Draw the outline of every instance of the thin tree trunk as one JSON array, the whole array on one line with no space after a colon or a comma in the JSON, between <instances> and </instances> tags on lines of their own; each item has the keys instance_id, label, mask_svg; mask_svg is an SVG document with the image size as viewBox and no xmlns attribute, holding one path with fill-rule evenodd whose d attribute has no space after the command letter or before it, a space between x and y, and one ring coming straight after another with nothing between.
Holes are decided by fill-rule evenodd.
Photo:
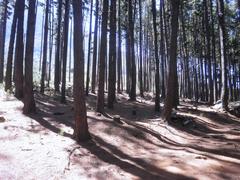
<instances>
[{"instance_id":1,"label":"thin tree trunk","mask_svg":"<svg viewBox=\"0 0 240 180\"><path fill-rule=\"evenodd\" d=\"M5 91L12 89L12 71L13 57L14 45L15 37L17 22L17 18L18 6L19 0L17 0L15 4L14 14L13 17L11 29L9 44L8 52L7 63L6 73L5 82Z\"/></svg>"},{"instance_id":2,"label":"thin tree trunk","mask_svg":"<svg viewBox=\"0 0 240 180\"><path fill-rule=\"evenodd\" d=\"M58 3L58 21L57 34L56 49L55 64L55 68L54 83L54 87L56 92L59 92L60 76L60 42L61 36L60 38L61 34L60 35L61 31L61 25L62 9L62 0L59 0Z\"/></svg>"},{"instance_id":3,"label":"thin tree trunk","mask_svg":"<svg viewBox=\"0 0 240 180\"><path fill-rule=\"evenodd\" d=\"M97 48L98 44L98 20L99 6L98 8L99 4L99 2L100 1L96 0L96 4L95 7L96 5L95 15L94 36L94 43L93 56L92 73L92 82L91 86L92 90L91 88L92 93L95 93L96 76L96 72L97 56L98 52Z\"/></svg>"},{"instance_id":4,"label":"thin tree trunk","mask_svg":"<svg viewBox=\"0 0 240 180\"><path fill-rule=\"evenodd\" d=\"M222 109L224 110L228 110L228 95L227 78L227 62L226 49L225 45L226 46L225 22L224 1L222 0L218 0L217 3L218 11L219 29L220 43L221 61L221 79L222 84L221 93Z\"/></svg>"},{"instance_id":5,"label":"thin tree trunk","mask_svg":"<svg viewBox=\"0 0 240 180\"><path fill-rule=\"evenodd\" d=\"M68 44L68 40L69 24L69 0L66 0L65 5L65 9L64 26L64 40L63 55L63 59L62 57L63 61L62 74L62 78L61 95L61 101L62 103L66 103L66 99L65 95L66 91L66 73L67 65L66 67L67 62L67 58Z\"/></svg>"},{"instance_id":6,"label":"thin tree trunk","mask_svg":"<svg viewBox=\"0 0 240 180\"><path fill-rule=\"evenodd\" d=\"M92 18L93 0L91 0L90 11L90 19L89 32L88 51L88 57L87 66L87 70L86 85L86 94L88 97L89 92L89 88L90 74L90 69L91 53L91 47L92 31Z\"/></svg>"},{"instance_id":7,"label":"thin tree trunk","mask_svg":"<svg viewBox=\"0 0 240 180\"><path fill-rule=\"evenodd\" d=\"M15 96L20 99L23 98L23 53L24 47L23 43L24 23L24 16L25 0L19 0L18 9L18 16L17 31L15 56L15 76Z\"/></svg>"},{"instance_id":8,"label":"thin tree trunk","mask_svg":"<svg viewBox=\"0 0 240 180\"><path fill-rule=\"evenodd\" d=\"M107 0L106 0L104 1L103 2L102 20L101 31L101 43L100 47L99 66L99 72L98 87L97 106L97 112L104 113L104 91L105 77L106 55L107 47L106 49L107 43L107 31L108 13L108 9L109 5Z\"/></svg>"},{"instance_id":9,"label":"thin tree trunk","mask_svg":"<svg viewBox=\"0 0 240 180\"><path fill-rule=\"evenodd\" d=\"M46 69L47 56L47 52L48 42L47 44L48 38L48 24L49 8L49 0L46 0L46 10L45 19L44 32L44 36L43 53L42 69L41 78L41 83L40 92L43 93L44 93L45 85Z\"/></svg>"},{"instance_id":10,"label":"thin tree trunk","mask_svg":"<svg viewBox=\"0 0 240 180\"><path fill-rule=\"evenodd\" d=\"M118 67L117 71L118 69L118 74L117 78L118 76L117 83L117 92L119 93L121 92L121 88L122 72L121 74L122 70L122 49L121 51L122 44L121 35L122 37L121 28L121 0L118 0L118 59L117 57L118 62L118 66L116 67Z\"/></svg>"},{"instance_id":11,"label":"thin tree trunk","mask_svg":"<svg viewBox=\"0 0 240 180\"><path fill-rule=\"evenodd\" d=\"M160 79L159 72L159 63L158 46L158 39L157 32L156 15L156 1L154 0L152 0L152 7L153 21L154 37L154 43L155 51L154 49L155 55L155 60L156 64L155 73L155 86L156 90L155 88L156 93L155 98L155 111L159 112L160 110L160 82L159 77Z\"/></svg>"},{"instance_id":12,"label":"thin tree trunk","mask_svg":"<svg viewBox=\"0 0 240 180\"><path fill-rule=\"evenodd\" d=\"M136 100L136 65L135 58L134 41L134 28L133 15L132 4L132 0L128 0L128 19L129 37L129 41L130 59L129 59L131 63L131 81L130 94L129 94L131 102Z\"/></svg>"},{"instance_id":13,"label":"thin tree trunk","mask_svg":"<svg viewBox=\"0 0 240 180\"><path fill-rule=\"evenodd\" d=\"M210 28L208 14L208 5L207 0L204 0L204 5L205 9L204 7L205 15L205 23L206 35L207 45L206 49L207 47L206 55L207 61L208 67L207 65L208 74L209 90L209 104L212 105L213 105L214 98L213 93L213 88L212 71L211 58L211 54L210 37L210 32L209 30Z\"/></svg>"},{"instance_id":14,"label":"thin tree trunk","mask_svg":"<svg viewBox=\"0 0 240 180\"><path fill-rule=\"evenodd\" d=\"M115 92L116 90L116 0L111 0L110 13L110 37L109 42L110 46L109 53L109 68L108 85L109 83L108 92L108 108L113 108L113 106L116 96Z\"/></svg>"},{"instance_id":15,"label":"thin tree trunk","mask_svg":"<svg viewBox=\"0 0 240 180\"><path fill-rule=\"evenodd\" d=\"M142 65L142 2L143 1L139 0L139 24L140 22L139 27L140 27L139 34L139 39L140 53L139 51L140 55L139 54L140 58L140 66L139 75L140 91L140 96L143 97L144 97L143 91L143 87L142 72L142 68L143 70Z\"/></svg>"},{"instance_id":16,"label":"thin tree trunk","mask_svg":"<svg viewBox=\"0 0 240 180\"><path fill-rule=\"evenodd\" d=\"M5 47L6 31L7 18L8 16L7 17L8 9L8 0L5 0L4 3L3 21L2 23L1 30L2 41L0 43L0 48L1 46L0 53L0 83L3 83L4 77L4 65L5 51Z\"/></svg>"},{"instance_id":17,"label":"thin tree trunk","mask_svg":"<svg viewBox=\"0 0 240 180\"><path fill-rule=\"evenodd\" d=\"M70 29L70 40L69 55L69 82L71 82L71 73L72 59L72 38L73 30L71 29L73 29L72 25L73 27L72 23L73 21L71 18Z\"/></svg>"}]
</instances>

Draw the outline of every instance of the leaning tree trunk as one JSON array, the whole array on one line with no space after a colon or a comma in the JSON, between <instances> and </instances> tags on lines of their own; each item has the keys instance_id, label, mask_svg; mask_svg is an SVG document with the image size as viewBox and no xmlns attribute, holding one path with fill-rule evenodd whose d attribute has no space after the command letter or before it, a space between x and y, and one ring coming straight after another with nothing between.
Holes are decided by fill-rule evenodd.
<instances>
[{"instance_id":1,"label":"leaning tree trunk","mask_svg":"<svg viewBox=\"0 0 240 180\"><path fill-rule=\"evenodd\" d=\"M17 27L17 31L15 56L15 96L18 98L23 98L23 49L24 51L23 44L23 37L24 29L23 31L24 25L24 16L25 0L19 0L18 9L18 14L17 12L18 20Z\"/></svg>"},{"instance_id":2,"label":"leaning tree trunk","mask_svg":"<svg viewBox=\"0 0 240 180\"><path fill-rule=\"evenodd\" d=\"M222 109L224 110L228 110L228 95L227 78L227 65L226 46L226 41L225 26L225 22L224 1L222 0L218 0L217 2L218 8L218 12L219 28L220 44L221 62L221 78L222 84L221 93Z\"/></svg>"},{"instance_id":3,"label":"leaning tree trunk","mask_svg":"<svg viewBox=\"0 0 240 180\"><path fill-rule=\"evenodd\" d=\"M165 99L164 110L162 115L162 119L166 121L169 121L171 117L172 108L173 108L175 103L174 101L176 96L175 93L177 93L176 90L177 87L174 86L176 86L177 76L176 78L177 64L177 45L178 27L178 23L179 7L180 1L178 0L171 0L172 10L171 9L172 14L171 23L171 34L170 53L169 72L168 76L166 100Z\"/></svg>"},{"instance_id":4,"label":"leaning tree trunk","mask_svg":"<svg viewBox=\"0 0 240 180\"><path fill-rule=\"evenodd\" d=\"M108 9L109 5L107 0L105 0L103 3L102 19L101 32L101 43L100 47L99 66L99 74L98 87L97 106L97 112L104 113L104 92L105 74L105 65L106 53L107 47L106 49L107 41L107 31L108 13Z\"/></svg>"},{"instance_id":5,"label":"leaning tree trunk","mask_svg":"<svg viewBox=\"0 0 240 180\"><path fill-rule=\"evenodd\" d=\"M47 56L47 52L48 42L47 44L48 36L48 23L49 7L49 0L46 0L46 10L45 19L44 32L44 36L43 53L42 68L41 79L41 83L40 92L43 93L44 93L45 85L46 69Z\"/></svg>"},{"instance_id":6,"label":"leaning tree trunk","mask_svg":"<svg viewBox=\"0 0 240 180\"><path fill-rule=\"evenodd\" d=\"M5 80L5 91L7 91L11 89L12 87L12 71L13 57L14 45L15 37L17 22L17 11L19 0L17 0L15 4L14 14L13 17L11 29L9 44L8 52L7 63L6 73Z\"/></svg>"},{"instance_id":7,"label":"leaning tree trunk","mask_svg":"<svg viewBox=\"0 0 240 180\"><path fill-rule=\"evenodd\" d=\"M36 0L32 0L30 1L29 2L29 8L28 15L27 30L26 43L25 62L25 69L24 88L24 98L23 103L24 101L23 113L26 114L32 113L35 112L35 103L33 91L33 57L34 47L34 43L36 16Z\"/></svg>"},{"instance_id":8,"label":"leaning tree trunk","mask_svg":"<svg viewBox=\"0 0 240 180\"><path fill-rule=\"evenodd\" d=\"M74 26L74 80L73 89L74 103L75 119L75 123L74 134L76 141L84 141L90 139L90 135L88 129L88 128L85 99L84 90L84 64L83 43L83 39L82 18L82 1L80 0L73 0L73 4Z\"/></svg>"}]
</instances>

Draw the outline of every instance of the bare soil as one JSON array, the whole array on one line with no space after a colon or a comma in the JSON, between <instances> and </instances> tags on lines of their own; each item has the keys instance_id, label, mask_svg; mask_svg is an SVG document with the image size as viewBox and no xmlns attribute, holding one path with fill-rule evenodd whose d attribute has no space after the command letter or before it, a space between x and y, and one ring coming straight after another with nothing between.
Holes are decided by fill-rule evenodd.
<instances>
[{"instance_id":1,"label":"bare soil","mask_svg":"<svg viewBox=\"0 0 240 180\"><path fill-rule=\"evenodd\" d=\"M204 104L194 104L189 101L182 101L172 120L169 124L160 120L158 113L154 113L154 105L152 99L140 99L136 102L129 102L126 95L119 95L114 110L107 109L105 116L95 113L95 103L96 97L92 94L87 97L88 119L92 140L78 145L72 138L74 121L73 114L72 100L68 98L68 104L59 104L59 96L54 96L35 94L37 106L37 114L26 116L22 114L23 103L12 96L0 91L0 180L11 179L104 179L124 179L202 179L208 180L217 179L240 179L240 118L236 115L219 111L216 107L210 107ZM120 121L113 121L115 114L120 116Z\"/></svg>"}]
</instances>

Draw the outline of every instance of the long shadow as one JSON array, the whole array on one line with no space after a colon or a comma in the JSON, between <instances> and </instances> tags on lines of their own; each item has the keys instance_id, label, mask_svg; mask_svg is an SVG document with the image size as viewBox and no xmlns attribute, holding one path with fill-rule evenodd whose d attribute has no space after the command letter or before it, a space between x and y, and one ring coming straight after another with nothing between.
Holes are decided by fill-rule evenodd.
<instances>
[{"instance_id":1,"label":"long shadow","mask_svg":"<svg viewBox=\"0 0 240 180\"><path fill-rule=\"evenodd\" d=\"M124 153L118 149L114 146L105 142L104 140L99 137L95 136L93 131L92 135L94 138L94 140L97 144L82 143L81 145L87 149L100 159L105 162L116 165L125 171L130 173L143 179L186 179L190 179L187 177L182 175L176 174L171 173L159 168L152 165L139 158L132 157ZM229 152L229 150L221 148L222 149L210 149L205 147L201 147L197 145L183 145L173 141L154 131L146 128L133 122L129 121L124 121L128 124L141 131L142 132L147 133L155 137L160 141L177 148L189 148L203 152L211 153L240 159L240 155L239 152ZM60 130L56 123L52 124L45 120L44 121L44 117L49 117L53 118L53 121L64 124L69 127L73 127L73 119L69 119L72 121L65 121L57 117L53 117L51 109L56 108L56 104L53 100L49 106L45 105L40 108L46 108L46 112L39 109L40 114L31 116L34 119L46 128L54 132L59 134ZM63 134L64 136L72 138L72 135L64 132ZM132 131L131 128L126 128L126 131ZM126 160L134 162L132 163L126 162ZM154 143L149 140L145 139L150 143ZM107 148L110 152L104 149ZM167 146L164 148L168 148Z\"/></svg>"},{"instance_id":2,"label":"long shadow","mask_svg":"<svg viewBox=\"0 0 240 180\"><path fill-rule=\"evenodd\" d=\"M204 147L201 147L201 146L197 144L193 145L189 144L185 145L173 141L164 136L157 133L152 130L148 129L147 128L137 124L128 121L124 121L127 123L139 129L144 132L148 133L157 138L163 142L172 146L184 148L189 148L194 149L203 152L205 152L220 155L233 158L240 159L240 150L238 149L228 149L224 148L216 149L212 149ZM226 142L228 142L231 140L225 139ZM234 143L238 144L238 141Z\"/></svg>"},{"instance_id":3,"label":"long shadow","mask_svg":"<svg viewBox=\"0 0 240 180\"><path fill-rule=\"evenodd\" d=\"M190 109L186 108L182 108L179 110L184 112L193 114L203 117L210 119L215 122L219 124L226 125L232 124L233 125L239 125L240 121L235 120L232 118L230 118L228 114L213 112L208 111L208 112L197 109Z\"/></svg>"},{"instance_id":4,"label":"long shadow","mask_svg":"<svg viewBox=\"0 0 240 180\"><path fill-rule=\"evenodd\" d=\"M115 165L119 167L123 170L142 179L174 179L187 179L185 180L191 179L195 179L180 174L176 174L168 172L164 170L150 164L143 160L144 159L132 157L119 150L119 149L112 145L106 142L102 139L99 137L92 135L94 140L93 139L93 143L81 143L80 145L88 150L102 161ZM109 150L111 152L108 152L105 148ZM128 162L131 161L132 163Z\"/></svg>"},{"instance_id":5,"label":"long shadow","mask_svg":"<svg viewBox=\"0 0 240 180\"><path fill-rule=\"evenodd\" d=\"M29 115L29 117L36 121L42 126L48 129L57 134L59 134L65 137L73 138L72 137L72 135L66 132L62 132L62 130L54 124L55 125L53 125L44 119L45 118L42 118L47 116L43 116L38 113L39 114L33 114ZM34 130L33 131L34 133Z\"/></svg>"}]
</instances>

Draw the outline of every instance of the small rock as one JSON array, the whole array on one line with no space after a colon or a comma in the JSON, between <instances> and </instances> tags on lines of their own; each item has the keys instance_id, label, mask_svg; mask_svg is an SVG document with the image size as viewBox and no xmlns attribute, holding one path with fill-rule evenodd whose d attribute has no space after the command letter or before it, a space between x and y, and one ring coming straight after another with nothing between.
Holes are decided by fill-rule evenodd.
<instances>
[{"instance_id":1,"label":"small rock","mask_svg":"<svg viewBox=\"0 0 240 180\"><path fill-rule=\"evenodd\" d=\"M118 115L117 115L113 117L113 120L118 123L122 123L121 120L120 116Z\"/></svg>"},{"instance_id":2,"label":"small rock","mask_svg":"<svg viewBox=\"0 0 240 180\"><path fill-rule=\"evenodd\" d=\"M6 121L6 119L5 118L1 116L0 119L0 123L2 123Z\"/></svg>"}]
</instances>

